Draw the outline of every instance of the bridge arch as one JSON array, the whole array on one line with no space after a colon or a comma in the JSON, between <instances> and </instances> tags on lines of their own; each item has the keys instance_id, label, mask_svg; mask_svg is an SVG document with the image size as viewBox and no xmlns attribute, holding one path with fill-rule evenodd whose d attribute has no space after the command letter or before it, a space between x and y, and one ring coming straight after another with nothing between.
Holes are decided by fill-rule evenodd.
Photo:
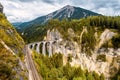
<instances>
[{"instance_id":1,"label":"bridge arch","mask_svg":"<svg viewBox=\"0 0 120 80\"><path fill-rule=\"evenodd\" d=\"M52 46L58 42L54 41L40 41L42 42L37 42L29 44L29 48L33 50L36 50L37 53L42 53L43 55L47 55L48 52L48 56L52 56L54 51L53 49L54 47Z\"/></svg>"}]
</instances>

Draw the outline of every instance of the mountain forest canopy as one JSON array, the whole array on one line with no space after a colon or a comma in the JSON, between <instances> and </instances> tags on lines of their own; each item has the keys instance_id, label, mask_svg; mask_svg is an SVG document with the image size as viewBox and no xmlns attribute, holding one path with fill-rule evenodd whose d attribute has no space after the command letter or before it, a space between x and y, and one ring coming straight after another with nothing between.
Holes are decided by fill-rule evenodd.
<instances>
[{"instance_id":1,"label":"mountain forest canopy","mask_svg":"<svg viewBox=\"0 0 120 80\"><path fill-rule=\"evenodd\" d=\"M100 14L81 8L68 5L47 15L39 17L31 21L27 22L23 22L13 23L14 26L16 26L15 28L11 25L7 19L7 18L3 12L3 7L0 3L0 80L26 80L30 79L35 78L38 80L42 75L43 80L98 80L103 80L107 79L116 80L120 80L120 55L119 57L120 49L120 16L104 16ZM101 49L101 54L100 52Z\"/></svg>"},{"instance_id":2,"label":"mountain forest canopy","mask_svg":"<svg viewBox=\"0 0 120 80\"><path fill-rule=\"evenodd\" d=\"M83 45L82 47L86 47L88 46L92 49L94 49L96 44L95 43L96 41L94 36L93 38L93 36L96 30L98 32L101 34L106 28L109 29L114 32L116 32L119 34L112 38L112 40L110 41L112 44L112 46L108 44L103 45L103 47L111 47L116 48L114 49L120 48L120 16L110 17L112 16L93 16L85 18L78 20L72 20L70 21L66 19L64 19L61 21L57 20L59 19L54 19L47 21L49 22L43 25L39 25L33 26L32 27L25 30L25 35L23 35L23 36L28 43L30 42L39 41L43 40L44 36L47 34L47 30L58 29L59 31L62 35L65 40L69 40L70 41L72 37L68 37L70 36L67 31L68 31L69 28L73 29L76 35L79 35L81 32L84 26L87 28L88 32L88 34L85 34L83 37L83 42L81 43L88 43L87 45ZM85 71L80 68L81 67L75 68L76 67L71 67L69 63L67 65L63 66L62 59L61 60L62 56L61 54L55 54L51 57L50 58L47 56L45 57L42 55L34 52L33 57L34 58L36 63L37 63L39 73L40 73L45 80L49 79L52 80L53 78L57 80L62 80L60 79L67 80L104 80L105 78L103 74L99 75L97 73L93 72L88 72L86 69ZM112 77L111 80L119 80L120 78L120 71L118 71L115 76ZM100 60L106 61L105 59L105 55L102 55L98 56L98 59L102 59ZM73 40L77 42L79 45L79 39L78 37L74 37ZM88 51L88 50L89 49L85 50ZM35 35L37 36L34 36Z\"/></svg>"},{"instance_id":3,"label":"mountain forest canopy","mask_svg":"<svg viewBox=\"0 0 120 80\"><path fill-rule=\"evenodd\" d=\"M65 6L64 7L49 14L44 16L42 16L28 22L24 22L20 24L18 23L16 24L19 26L17 26L20 31L25 32L23 31L27 28L31 28L33 26L42 25L40 24L45 24L47 22L49 21L47 20L54 19L62 20L66 18L70 20L74 19L78 19L85 18L89 16L95 16L102 15L97 13L78 7L70 6L71 5L67 5ZM12 25L16 25L15 23Z\"/></svg>"},{"instance_id":4,"label":"mountain forest canopy","mask_svg":"<svg viewBox=\"0 0 120 80\"><path fill-rule=\"evenodd\" d=\"M51 57L41 55L43 54L39 54L35 52L31 55L33 55L33 59L34 59L37 65L36 64L39 74L41 74L44 80L54 80L52 79L59 80L105 80L105 78L103 74L99 75L95 72L93 71L94 72L89 72L86 70L82 70L81 67L71 67L69 63L69 62L65 65L63 67L63 55L59 53L60 54L55 54Z\"/></svg>"},{"instance_id":5,"label":"mountain forest canopy","mask_svg":"<svg viewBox=\"0 0 120 80\"><path fill-rule=\"evenodd\" d=\"M64 19L61 21L60 21L56 19L49 20L48 23L47 23L43 25L39 25L33 26L30 28L25 29L24 31L24 35L22 35L24 39L25 39L27 43L36 41L40 41L43 40L44 36L47 34L47 30L49 29L52 30L53 28L58 29L63 36L63 38L68 39L69 39L69 36L67 32L68 29L71 28L73 29L76 35L80 35L81 32L83 28L83 26L86 26L88 30L89 36L85 35L87 36L82 38L85 38L83 39L88 38L86 39L90 41L86 41L88 42L92 45L90 46L94 45L95 38L93 37L93 33L94 34L96 30L95 30L96 28L98 32L102 32L103 31L107 28L112 30L113 31L117 32L119 34L120 32L119 33L120 27L120 17L118 16L114 17L108 16L93 16L85 18L78 20L72 20L70 21L66 19ZM119 43L120 37L120 35L117 35L117 36L112 39L113 47L116 48L120 47L120 41ZM80 42L76 40L80 40L76 37L74 37L74 40L78 42ZM85 41L87 40L82 40Z\"/></svg>"}]
</instances>

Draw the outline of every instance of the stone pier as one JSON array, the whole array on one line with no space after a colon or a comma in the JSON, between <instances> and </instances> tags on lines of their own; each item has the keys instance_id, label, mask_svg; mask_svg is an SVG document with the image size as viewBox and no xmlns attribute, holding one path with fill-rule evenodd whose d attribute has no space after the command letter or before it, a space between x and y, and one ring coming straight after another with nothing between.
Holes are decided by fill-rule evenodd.
<instances>
[{"instance_id":1,"label":"stone pier","mask_svg":"<svg viewBox=\"0 0 120 80\"><path fill-rule=\"evenodd\" d=\"M42 41L40 42L30 43L29 46L30 49L35 50L36 50L37 54L38 53L42 52L43 55L46 55L46 51L48 51L48 56L52 56L53 52L54 52L53 49L53 43L56 41ZM42 50L40 50L40 46L42 45ZM46 50L46 47L48 46L48 50ZM54 47L57 46L56 44ZM47 45L48 43L49 45Z\"/></svg>"}]
</instances>

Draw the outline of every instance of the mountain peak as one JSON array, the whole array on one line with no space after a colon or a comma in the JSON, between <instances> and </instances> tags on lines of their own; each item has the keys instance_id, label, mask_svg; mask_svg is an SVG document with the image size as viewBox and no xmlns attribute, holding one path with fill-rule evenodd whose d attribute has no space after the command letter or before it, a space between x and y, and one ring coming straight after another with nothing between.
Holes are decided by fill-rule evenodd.
<instances>
[{"instance_id":1,"label":"mountain peak","mask_svg":"<svg viewBox=\"0 0 120 80\"><path fill-rule=\"evenodd\" d=\"M69 5L66 5L66 6L63 7L65 8L69 8L74 6Z\"/></svg>"},{"instance_id":2,"label":"mountain peak","mask_svg":"<svg viewBox=\"0 0 120 80\"><path fill-rule=\"evenodd\" d=\"M69 19L77 19L84 18L90 16L97 16L101 14L99 14L94 12L84 9L78 7L70 6L72 5L67 5L65 6L60 9L48 14L48 15L43 16L39 17L34 20L33 20L29 22L23 23L18 27L23 27L21 28L26 27L30 27L32 24L32 26L37 24L40 25L46 23L48 20L53 19L57 19L61 20L66 18Z\"/></svg>"},{"instance_id":3,"label":"mountain peak","mask_svg":"<svg viewBox=\"0 0 120 80\"><path fill-rule=\"evenodd\" d=\"M74 7L70 5L67 5L62 8L63 9L70 9L68 10L74 9Z\"/></svg>"},{"instance_id":4,"label":"mountain peak","mask_svg":"<svg viewBox=\"0 0 120 80\"><path fill-rule=\"evenodd\" d=\"M62 8L54 12L47 15L46 17L46 21L45 22L50 19L55 18L53 17L58 18L64 18L62 17L67 18L69 18L74 12L74 7L69 5L67 5Z\"/></svg>"}]
</instances>

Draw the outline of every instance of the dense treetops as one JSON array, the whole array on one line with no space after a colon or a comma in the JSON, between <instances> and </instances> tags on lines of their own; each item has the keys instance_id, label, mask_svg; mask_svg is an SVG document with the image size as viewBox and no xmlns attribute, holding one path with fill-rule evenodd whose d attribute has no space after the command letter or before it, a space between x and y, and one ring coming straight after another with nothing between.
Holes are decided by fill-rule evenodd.
<instances>
[{"instance_id":1,"label":"dense treetops","mask_svg":"<svg viewBox=\"0 0 120 80\"><path fill-rule=\"evenodd\" d=\"M62 60L63 55L61 54L55 54L51 57L45 56L41 54L39 54L35 52L33 54L33 59L35 60L37 68L38 68L38 72L40 73L44 80L54 80L52 79L59 80L105 80L104 76L103 74L99 75L97 73L93 72L88 72L87 70L83 70L79 67L71 67L69 63L69 60L68 62L64 67L63 64L63 58Z\"/></svg>"},{"instance_id":2,"label":"dense treetops","mask_svg":"<svg viewBox=\"0 0 120 80\"><path fill-rule=\"evenodd\" d=\"M86 43L86 45L81 45L84 47L89 46L87 47L91 47L91 49L94 49L95 44L96 46L96 41L94 35L95 32L99 33L98 34L99 37L101 33L107 28L114 32L118 33L118 35L112 39L112 44L114 45L110 46L116 48L120 47L120 41L119 43L120 37L119 33L120 27L120 17L118 16L113 17L109 16L92 16L90 17L85 18L78 20L72 20L70 21L66 19L64 19L61 21L60 21L56 19L50 20L44 25L39 25L33 26L30 28L25 29L23 37L26 41L26 42L30 43L28 42L33 42L43 40L43 39L47 32L47 30L58 29L61 34L62 34L64 39L67 40L73 40L79 43L79 37L82 31L84 25L87 29L88 33L84 34L84 36L82 37L83 41L82 39L82 44ZM68 35L68 30L69 28L73 29L73 30L75 33L76 37L70 37L69 33ZM108 46L110 47L109 44Z\"/></svg>"},{"instance_id":3,"label":"dense treetops","mask_svg":"<svg viewBox=\"0 0 120 80\"><path fill-rule=\"evenodd\" d=\"M83 37L82 35L82 50L86 49L88 49L84 51L87 51L86 54L91 55L90 51L95 49L95 45L97 44L97 40L94 35L96 31L98 33L98 37L100 37L101 34L106 28L118 34L109 41L105 43L102 47L106 48L110 47L115 48L120 48L120 16L110 17L112 16L92 16L90 17L85 18L78 20L73 20L63 19L62 21L56 20L58 19L49 20L48 23L47 23L43 25L37 25L37 24L31 27L24 30L24 35L22 35L24 39L25 39L27 43L43 40L44 36L46 36L47 32L47 30L58 29L60 33L61 33L64 40L75 41L79 44L80 44L80 35L83 29L83 26L86 27L87 31L87 33L84 33ZM79 68L73 67L70 66L69 63L65 66L63 66L62 56L61 54L56 54L51 57L44 57L44 56L40 54L35 53L34 52L33 57L37 65L38 70L39 72L45 80L54 80L52 79L59 80L96 80L104 80L104 76L102 73L100 76L94 72L83 71L79 66ZM68 29L70 28L74 31L75 35L74 37L70 37L72 36L68 34ZM102 61L106 61L105 56L106 55L101 55L97 57L98 61L100 58ZM113 78L113 80L115 79L116 80L120 78L119 71L118 72Z\"/></svg>"},{"instance_id":4,"label":"dense treetops","mask_svg":"<svg viewBox=\"0 0 120 80\"><path fill-rule=\"evenodd\" d=\"M33 26L30 28L25 29L24 32L23 38L25 39L27 43L43 40L44 36L46 36L47 32L47 30L58 29L60 33L61 33L64 40L75 41L79 44L80 44L80 39L79 37L83 29L83 26L85 26L87 30L87 33L84 33L84 35L82 38L82 51L84 47L86 49L88 49L84 51L87 51L88 55L91 55L90 51L93 50L94 50L96 43L97 45L97 40L94 35L97 31L99 38L101 34L106 28L118 34L109 41L105 43L102 47L108 48L109 47L116 48L120 48L120 17L118 16L113 17L109 16L93 16L85 18L78 20L71 20L63 19L62 21L56 20L58 19L49 20L48 23L47 23L43 25L37 25ZM100 76L94 72L83 71L79 66L79 68L71 67L69 64L69 62L66 66L62 66L62 55L60 54L56 54L49 58L48 56L44 57L44 56L40 54L34 53L33 56L34 59L37 64L38 70L39 72L45 80L50 80L54 79L59 80L63 79L64 80L104 80L104 78L103 74ZM70 28L75 32L75 36L73 37L71 37L68 33L68 29ZM101 55L97 57L98 61L100 58L102 61L106 61L104 55ZM117 79L119 80L119 71L116 76L112 80ZM110 42L110 46L109 44Z\"/></svg>"}]
</instances>

